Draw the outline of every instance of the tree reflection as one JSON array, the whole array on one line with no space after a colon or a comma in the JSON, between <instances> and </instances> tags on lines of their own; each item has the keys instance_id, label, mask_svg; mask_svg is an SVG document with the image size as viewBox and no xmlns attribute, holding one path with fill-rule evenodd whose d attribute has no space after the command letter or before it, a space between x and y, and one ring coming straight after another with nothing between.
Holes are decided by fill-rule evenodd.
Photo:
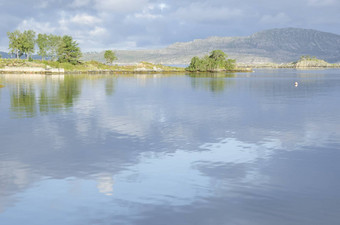
<instances>
[{"instance_id":1,"label":"tree reflection","mask_svg":"<svg viewBox=\"0 0 340 225\"><path fill-rule=\"evenodd\" d=\"M112 77L108 77L106 80L105 85L106 95L110 96L113 95L113 94L115 90L115 81L114 79L116 78Z\"/></svg>"},{"instance_id":2,"label":"tree reflection","mask_svg":"<svg viewBox=\"0 0 340 225\"><path fill-rule=\"evenodd\" d=\"M215 93L223 92L228 84L229 85L230 85L234 83L234 81L230 79L225 79L228 78L235 77L235 74L217 73L198 73L196 74L192 74L188 75L192 78L191 80L191 84L193 88L198 89L203 89L208 90Z\"/></svg>"},{"instance_id":3,"label":"tree reflection","mask_svg":"<svg viewBox=\"0 0 340 225\"><path fill-rule=\"evenodd\" d=\"M19 85L13 90L12 91L10 96L11 100L11 108L18 118L19 117L32 117L36 115L37 113L36 102L34 86L32 84L28 84L26 85Z\"/></svg>"},{"instance_id":4,"label":"tree reflection","mask_svg":"<svg viewBox=\"0 0 340 225\"><path fill-rule=\"evenodd\" d=\"M82 79L78 79L74 76L65 76L64 82L60 83L56 98L56 99L61 107L69 107L73 106L74 101L78 98L81 92L81 87L80 83Z\"/></svg>"},{"instance_id":5,"label":"tree reflection","mask_svg":"<svg viewBox=\"0 0 340 225\"><path fill-rule=\"evenodd\" d=\"M35 117L38 113L45 114L51 112L55 112L63 109L72 107L74 103L81 93L81 83L82 79L71 75L69 76L55 78L42 76L40 77L31 77L31 79L26 77L7 77L7 82L9 85L11 104L11 110L14 114L15 117Z\"/></svg>"},{"instance_id":6,"label":"tree reflection","mask_svg":"<svg viewBox=\"0 0 340 225\"><path fill-rule=\"evenodd\" d=\"M94 85L99 81L102 81L97 84L102 84L103 80L105 83L105 91L108 96L113 95L115 91L115 85L116 77L101 75L74 75L56 76L34 75L30 76L24 75L4 75L2 78L7 85L10 92L11 100L11 110L15 117L33 117L39 114L45 114L71 108L80 96L83 82L90 80Z\"/></svg>"}]
</instances>

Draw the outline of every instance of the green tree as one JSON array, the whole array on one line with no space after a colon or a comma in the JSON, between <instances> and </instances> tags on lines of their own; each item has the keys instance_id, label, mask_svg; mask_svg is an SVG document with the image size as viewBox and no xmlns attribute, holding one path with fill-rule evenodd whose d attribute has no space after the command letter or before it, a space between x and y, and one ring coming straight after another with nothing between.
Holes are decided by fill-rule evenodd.
<instances>
[{"instance_id":1,"label":"green tree","mask_svg":"<svg viewBox=\"0 0 340 225\"><path fill-rule=\"evenodd\" d=\"M81 56L81 52L77 42L72 40L74 39L70 36L64 35L66 36L63 36L60 44L57 51L58 61L64 63L62 62L67 62L72 64L75 65L78 63L79 63L79 59Z\"/></svg>"},{"instance_id":2,"label":"green tree","mask_svg":"<svg viewBox=\"0 0 340 225\"><path fill-rule=\"evenodd\" d=\"M224 67L225 69L231 71L229 70L234 70L236 67L236 60L234 59L227 59L224 64Z\"/></svg>"},{"instance_id":3,"label":"green tree","mask_svg":"<svg viewBox=\"0 0 340 225\"><path fill-rule=\"evenodd\" d=\"M117 60L117 58L115 54L116 53L111 50L106 50L104 54L104 57L106 61L108 64L113 64L111 63L115 60Z\"/></svg>"},{"instance_id":4,"label":"green tree","mask_svg":"<svg viewBox=\"0 0 340 225\"><path fill-rule=\"evenodd\" d=\"M29 30L22 32L18 31L20 30L16 30L13 32L9 32L7 33L9 40L9 45L10 53L15 54L16 54L16 58L19 59L24 53L26 56L28 60L30 56L30 55L34 53L35 41L36 43L35 37L35 33L33 30Z\"/></svg>"},{"instance_id":5,"label":"green tree","mask_svg":"<svg viewBox=\"0 0 340 225\"><path fill-rule=\"evenodd\" d=\"M20 50L26 55L27 59L28 60L30 56L34 53L35 49L36 37L36 33L32 30L27 30L23 32L21 36L21 48Z\"/></svg>"},{"instance_id":6,"label":"green tree","mask_svg":"<svg viewBox=\"0 0 340 225\"><path fill-rule=\"evenodd\" d=\"M192 72L199 71L199 70L201 63L201 59L200 61L199 57L196 56L192 58L191 61L190 65L187 68L187 70Z\"/></svg>"},{"instance_id":7,"label":"green tree","mask_svg":"<svg viewBox=\"0 0 340 225\"><path fill-rule=\"evenodd\" d=\"M214 61L214 65L215 69L222 69L222 68L227 70L231 70L235 68L235 66L236 60L232 59L227 59L228 56L222 51L220 50L215 50L211 52L209 58L213 59Z\"/></svg>"},{"instance_id":8,"label":"green tree","mask_svg":"<svg viewBox=\"0 0 340 225\"><path fill-rule=\"evenodd\" d=\"M216 61L222 61L226 59L227 55L221 50L215 50L211 52L209 58L211 58L215 60Z\"/></svg>"},{"instance_id":9,"label":"green tree","mask_svg":"<svg viewBox=\"0 0 340 225\"><path fill-rule=\"evenodd\" d=\"M15 32L7 32L7 35L9 39L9 49L11 54L15 54L18 60L23 53L21 51L21 39L22 33L18 30L13 31Z\"/></svg>"},{"instance_id":10,"label":"green tree","mask_svg":"<svg viewBox=\"0 0 340 225\"><path fill-rule=\"evenodd\" d=\"M46 34L38 34L37 40L36 41L38 48L39 48L38 53L42 58L43 61L48 55L49 47L49 41L48 37L50 37Z\"/></svg>"},{"instance_id":11,"label":"green tree","mask_svg":"<svg viewBox=\"0 0 340 225\"><path fill-rule=\"evenodd\" d=\"M205 56L203 59L203 65L202 63L203 67L202 66L201 71L207 71L211 72L217 69L218 68L217 63L217 61L213 58L209 56Z\"/></svg>"},{"instance_id":12,"label":"green tree","mask_svg":"<svg viewBox=\"0 0 340 225\"><path fill-rule=\"evenodd\" d=\"M48 34L48 58L49 56L52 60L56 60L58 56L58 49L62 42L62 37L57 35L50 34L49 36Z\"/></svg>"}]
</instances>

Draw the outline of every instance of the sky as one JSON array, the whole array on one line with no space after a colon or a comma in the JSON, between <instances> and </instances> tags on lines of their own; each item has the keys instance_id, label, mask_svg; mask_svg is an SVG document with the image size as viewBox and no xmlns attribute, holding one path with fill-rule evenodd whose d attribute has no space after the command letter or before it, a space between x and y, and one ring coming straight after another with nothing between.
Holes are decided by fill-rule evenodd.
<instances>
[{"instance_id":1,"label":"sky","mask_svg":"<svg viewBox=\"0 0 340 225\"><path fill-rule=\"evenodd\" d=\"M275 28L292 27L311 29L340 34L340 0L218 0L111 0L0 0L0 50L8 52L8 40L7 35L8 31L32 29L38 33L51 33L59 35L71 35L79 44L83 52L90 51L100 51L108 49L151 49L165 47L176 42L183 42L215 36L248 36L258 31Z\"/></svg>"}]
</instances>

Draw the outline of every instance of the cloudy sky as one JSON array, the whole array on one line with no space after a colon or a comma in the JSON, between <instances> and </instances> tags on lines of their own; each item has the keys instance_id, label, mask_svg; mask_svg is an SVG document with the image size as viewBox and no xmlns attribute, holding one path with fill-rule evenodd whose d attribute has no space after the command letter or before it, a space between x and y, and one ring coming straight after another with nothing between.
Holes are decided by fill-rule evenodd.
<instances>
[{"instance_id":1,"label":"cloudy sky","mask_svg":"<svg viewBox=\"0 0 340 225\"><path fill-rule=\"evenodd\" d=\"M187 41L212 36L246 36L265 29L287 27L295 27L313 29L340 34L340 0L204 0L98 0L0 0L0 50L7 51L8 47L7 31L32 29L39 33L52 33L60 35L71 35L77 40L83 51L97 51L105 49L124 49L157 48L166 46L175 42Z\"/></svg>"}]
</instances>

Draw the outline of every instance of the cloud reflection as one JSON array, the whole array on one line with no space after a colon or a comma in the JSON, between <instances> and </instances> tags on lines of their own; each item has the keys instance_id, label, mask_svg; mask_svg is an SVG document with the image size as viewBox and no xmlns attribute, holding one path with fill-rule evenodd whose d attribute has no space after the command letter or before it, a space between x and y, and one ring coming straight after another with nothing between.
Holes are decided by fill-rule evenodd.
<instances>
[{"instance_id":1,"label":"cloud reflection","mask_svg":"<svg viewBox=\"0 0 340 225\"><path fill-rule=\"evenodd\" d=\"M222 211L251 212L263 216L258 210L270 211L278 200L286 206L296 202L284 196L295 197L294 188L304 189L309 198L313 192L305 184L313 184L313 176L333 184L337 182L319 174L337 171L321 168L334 154L330 145L337 147L340 139L339 124L339 106L333 102L338 96L339 81L309 77L309 83L302 82L298 89L291 86L296 77L285 73L274 78L256 73L257 78L240 76L218 78L217 89L210 86L215 84L215 78L166 77L155 80L146 76L142 83L137 77L120 77L108 86L115 90L107 92L108 77L66 77L60 80L47 79L35 81L6 78L6 88L2 93L2 115L0 135L2 144L0 152L2 168L0 184L7 186L0 194L0 203L5 209L9 202L17 205L7 209L13 212L21 207L26 199L21 199L16 203L11 197L18 193L27 197L35 197L39 190L49 190L52 197L61 196L66 199L59 207L71 208L66 202L73 202L72 208L95 207L105 212L97 215L111 219L110 215L144 215L147 219L155 215L164 219L167 215L158 209L168 209L178 215L192 213L199 216L200 209L215 210L220 221L226 218ZM35 103L35 116L8 119L13 103L8 99L18 89L29 90ZM318 173L311 165L317 162L321 154L304 161L304 157L311 156L311 152L328 151L321 165L316 167L322 172ZM74 183L67 181L70 177L74 179L81 198L68 189ZM328 190L323 184L316 185L312 188ZM66 190L61 195L57 188L61 186ZM31 184L36 183L39 179L38 187L28 188ZM49 204L38 197L42 205ZM321 113L322 108L331 109ZM176 206L184 211L175 211ZM249 212L247 220L252 217ZM43 177L51 178L45 181Z\"/></svg>"}]
</instances>

